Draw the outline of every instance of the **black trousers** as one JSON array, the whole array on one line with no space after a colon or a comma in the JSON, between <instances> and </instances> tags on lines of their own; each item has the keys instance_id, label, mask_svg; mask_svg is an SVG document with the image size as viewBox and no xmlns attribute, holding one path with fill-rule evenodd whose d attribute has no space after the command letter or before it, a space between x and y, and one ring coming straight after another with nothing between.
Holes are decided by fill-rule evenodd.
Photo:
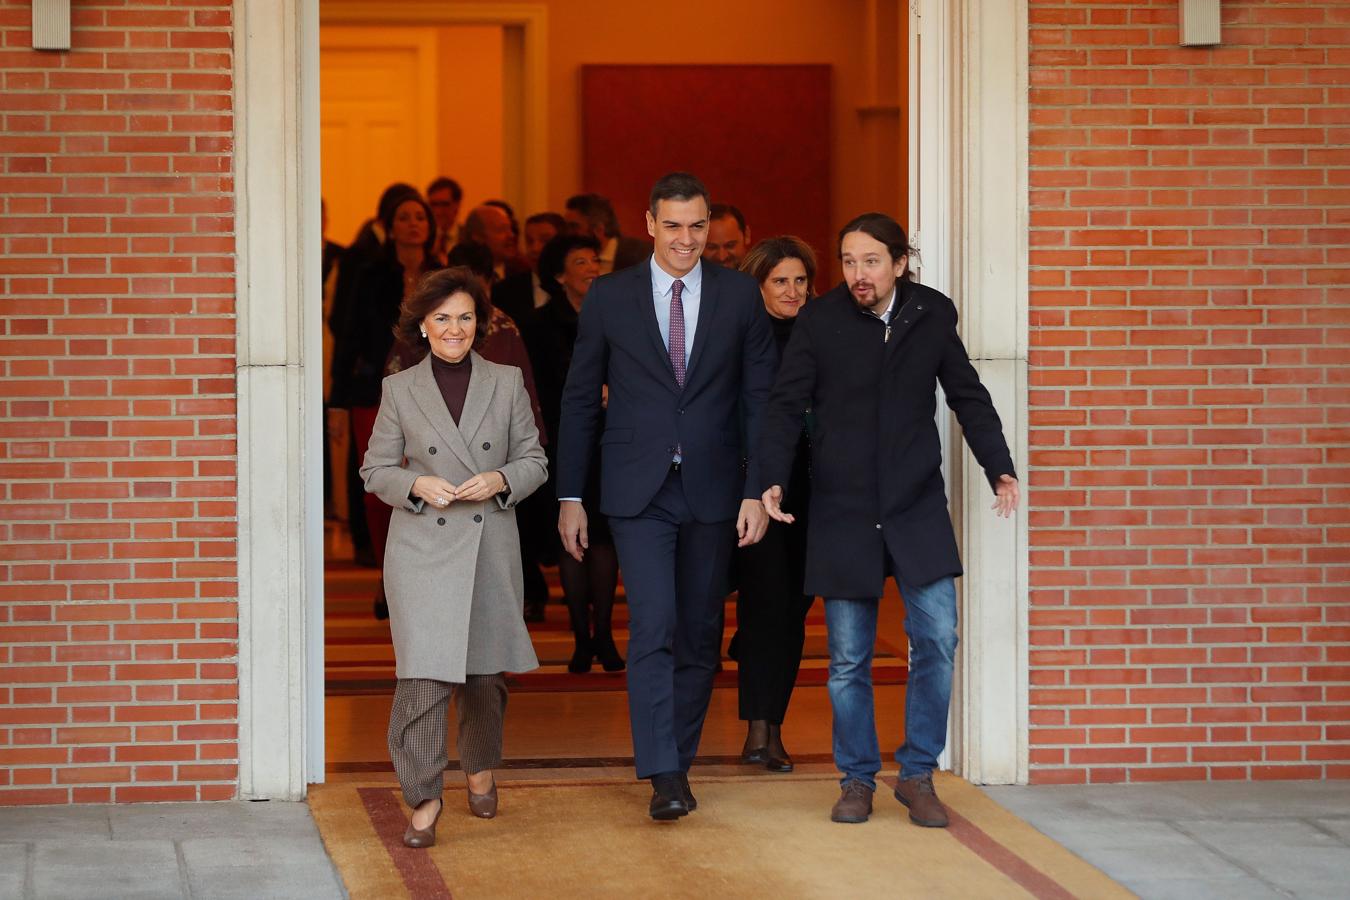
<instances>
[{"instance_id":1,"label":"black trousers","mask_svg":"<svg viewBox=\"0 0 1350 900\"><path fill-rule=\"evenodd\" d=\"M734 640L734 657L738 664L739 716L743 721L765 720L774 725L783 722L800 666L805 636L805 619L815 599L802 593L805 563L805 521L789 525L772 521L762 541L737 551L737 608L738 630Z\"/></svg>"},{"instance_id":2,"label":"black trousers","mask_svg":"<svg viewBox=\"0 0 1350 900\"><path fill-rule=\"evenodd\" d=\"M608 519L624 580L630 619L627 684L637 777L645 778L662 773L688 770L696 755L718 663L731 556L736 544L735 522L699 523L686 504L680 473L672 472L647 508L636 517Z\"/></svg>"}]
</instances>

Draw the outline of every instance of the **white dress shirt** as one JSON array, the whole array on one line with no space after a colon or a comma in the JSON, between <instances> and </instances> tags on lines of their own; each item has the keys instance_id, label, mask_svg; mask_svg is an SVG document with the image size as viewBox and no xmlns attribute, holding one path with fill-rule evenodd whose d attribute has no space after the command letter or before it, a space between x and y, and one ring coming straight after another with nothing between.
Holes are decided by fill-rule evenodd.
<instances>
[{"instance_id":1,"label":"white dress shirt","mask_svg":"<svg viewBox=\"0 0 1350 900\"><path fill-rule=\"evenodd\" d=\"M684 285L681 296L685 328L685 357L686 369L692 355L701 300L702 264L700 259L691 270L680 278ZM670 340L670 309L673 284L676 278L663 270L656 262L654 256L649 261L652 274L653 303L663 343L669 350Z\"/></svg>"}]
</instances>

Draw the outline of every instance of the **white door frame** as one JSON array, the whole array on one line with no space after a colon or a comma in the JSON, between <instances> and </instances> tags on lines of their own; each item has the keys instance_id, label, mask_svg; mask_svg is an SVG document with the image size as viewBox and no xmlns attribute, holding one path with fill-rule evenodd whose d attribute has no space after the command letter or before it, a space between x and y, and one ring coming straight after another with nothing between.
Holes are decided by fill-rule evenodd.
<instances>
[{"instance_id":1,"label":"white door frame","mask_svg":"<svg viewBox=\"0 0 1350 900\"><path fill-rule=\"evenodd\" d=\"M308 783L323 781L323 521L321 481L320 202L318 62L319 0L235 0L235 149L238 325L240 797L301 799ZM911 128L920 165L911 229L918 232L924 259L922 279L955 297L963 315L961 330L974 362L1002 415L1015 458L1025 463L1027 447L1027 0L911 0L911 24L917 20L923 51L913 88ZM954 706L951 758L957 772L981 783L1025 782L1027 775L1027 537L1025 512L1010 522L992 518L980 471L966 451L952 462L953 511L968 573L962 581L963 640ZM540 4L390 2L378 5L385 23L432 12L438 21L512 23L526 26L527 140L546 139L545 8ZM525 172L525 206L544 209L546 152ZM324 20L343 20L342 10L369 5L325 0Z\"/></svg>"},{"instance_id":2,"label":"white door frame","mask_svg":"<svg viewBox=\"0 0 1350 900\"><path fill-rule=\"evenodd\" d=\"M973 363L999 411L1025 490L1027 450L1028 244L1028 73L1026 0L910 0L910 222L922 260L919 279L954 298L961 316L960 331ZM1012 520L997 520L988 509L991 493L950 414L946 447L960 450L948 458L953 516L967 574L958 582L962 641L958 657L947 762L959 774L977 783L1025 783L1028 775L1028 542L1026 505Z\"/></svg>"}]
</instances>

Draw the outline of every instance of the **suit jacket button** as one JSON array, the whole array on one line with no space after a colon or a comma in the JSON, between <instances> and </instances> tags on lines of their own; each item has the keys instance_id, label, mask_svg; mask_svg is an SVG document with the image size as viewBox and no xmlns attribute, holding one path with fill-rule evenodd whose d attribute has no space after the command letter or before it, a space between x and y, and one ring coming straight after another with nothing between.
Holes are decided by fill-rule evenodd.
<instances>
[{"instance_id":1,"label":"suit jacket button","mask_svg":"<svg viewBox=\"0 0 1350 900\"><path fill-rule=\"evenodd\" d=\"M444 518L442 517L438 517L437 522L438 526L444 526L446 522Z\"/></svg>"},{"instance_id":2,"label":"suit jacket button","mask_svg":"<svg viewBox=\"0 0 1350 900\"><path fill-rule=\"evenodd\" d=\"M882 529L882 525L879 523L877 523L875 527L879 530Z\"/></svg>"},{"instance_id":3,"label":"suit jacket button","mask_svg":"<svg viewBox=\"0 0 1350 900\"><path fill-rule=\"evenodd\" d=\"M490 442L484 442L482 445L482 449L486 451L487 450L489 450L491 446Z\"/></svg>"},{"instance_id":4,"label":"suit jacket button","mask_svg":"<svg viewBox=\"0 0 1350 900\"><path fill-rule=\"evenodd\" d=\"M437 448L433 446L428 449L429 454L434 455L437 453Z\"/></svg>"},{"instance_id":5,"label":"suit jacket button","mask_svg":"<svg viewBox=\"0 0 1350 900\"><path fill-rule=\"evenodd\" d=\"M482 516L479 514L475 514L472 520L476 523L482 523Z\"/></svg>"}]
</instances>

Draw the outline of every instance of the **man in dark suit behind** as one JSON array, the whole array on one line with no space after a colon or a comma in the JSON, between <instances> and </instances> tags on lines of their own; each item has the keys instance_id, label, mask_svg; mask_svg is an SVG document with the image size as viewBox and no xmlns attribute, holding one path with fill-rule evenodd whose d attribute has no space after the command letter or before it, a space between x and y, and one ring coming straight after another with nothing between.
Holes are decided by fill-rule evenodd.
<instances>
[{"instance_id":1,"label":"man in dark suit behind","mask_svg":"<svg viewBox=\"0 0 1350 900\"><path fill-rule=\"evenodd\" d=\"M600 267L602 275L628 268L645 261L651 255L652 246L639 238L621 235L618 218L612 204L606 197L593 193L573 195L566 202L564 214L570 233L585 235L595 238L601 244Z\"/></svg>"},{"instance_id":2,"label":"man in dark suit behind","mask_svg":"<svg viewBox=\"0 0 1350 900\"><path fill-rule=\"evenodd\" d=\"M692 175L676 173L661 178L652 190L646 224L656 244L648 262L595 280L582 306L575 349L563 393L558 448L559 531L566 551L580 560L587 546L587 519L581 503L592 452L601 452L601 511L608 517L625 583L630 619L628 692L637 776L652 779L651 817L672 821L695 808L687 774L696 753L718 660L732 546L758 542L768 523L759 495L757 462L749 454L776 369L775 346L756 282L742 273L700 263L707 236L709 203L706 188ZM609 390L603 434L597 433L605 385Z\"/></svg>"}]
</instances>

